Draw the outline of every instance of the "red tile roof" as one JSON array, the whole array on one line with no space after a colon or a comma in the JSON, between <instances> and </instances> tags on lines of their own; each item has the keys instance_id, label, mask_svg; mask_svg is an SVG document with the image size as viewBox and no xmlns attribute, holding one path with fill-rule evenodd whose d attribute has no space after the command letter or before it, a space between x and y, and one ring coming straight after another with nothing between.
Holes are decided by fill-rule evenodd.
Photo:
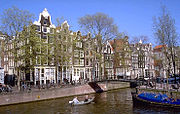
<instances>
[{"instance_id":1,"label":"red tile roof","mask_svg":"<svg viewBox=\"0 0 180 114\"><path fill-rule=\"evenodd\" d=\"M165 45L159 45L153 48L155 49L159 49L167 46Z\"/></svg>"}]
</instances>

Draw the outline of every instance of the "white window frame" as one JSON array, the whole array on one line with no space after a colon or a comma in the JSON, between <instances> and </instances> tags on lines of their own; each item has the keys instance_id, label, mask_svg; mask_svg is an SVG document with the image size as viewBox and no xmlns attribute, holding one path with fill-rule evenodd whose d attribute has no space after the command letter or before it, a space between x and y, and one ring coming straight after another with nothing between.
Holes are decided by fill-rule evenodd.
<instances>
[{"instance_id":1,"label":"white window frame","mask_svg":"<svg viewBox=\"0 0 180 114\"><path fill-rule=\"evenodd\" d=\"M43 32L46 33L48 32L48 31L47 27L43 27ZM46 29L46 32L45 31L44 29Z\"/></svg>"},{"instance_id":2,"label":"white window frame","mask_svg":"<svg viewBox=\"0 0 180 114\"><path fill-rule=\"evenodd\" d=\"M84 51L81 50L80 53L80 57L83 58L84 56Z\"/></svg>"},{"instance_id":3,"label":"white window frame","mask_svg":"<svg viewBox=\"0 0 180 114\"><path fill-rule=\"evenodd\" d=\"M80 65L84 65L84 59L80 59Z\"/></svg>"},{"instance_id":4,"label":"white window frame","mask_svg":"<svg viewBox=\"0 0 180 114\"><path fill-rule=\"evenodd\" d=\"M43 38L40 38L44 40L45 40L44 36L46 36L46 41L43 43L48 43L48 35L43 34Z\"/></svg>"},{"instance_id":5,"label":"white window frame","mask_svg":"<svg viewBox=\"0 0 180 114\"><path fill-rule=\"evenodd\" d=\"M74 50L74 57L79 57L79 51L78 50Z\"/></svg>"}]
</instances>

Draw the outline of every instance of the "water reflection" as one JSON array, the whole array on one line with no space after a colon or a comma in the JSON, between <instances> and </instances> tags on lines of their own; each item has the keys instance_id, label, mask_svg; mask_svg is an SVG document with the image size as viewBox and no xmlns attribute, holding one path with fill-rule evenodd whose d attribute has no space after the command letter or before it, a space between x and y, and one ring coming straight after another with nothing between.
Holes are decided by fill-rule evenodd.
<instances>
[{"instance_id":1,"label":"water reflection","mask_svg":"<svg viewBox=\"0 0 180 114\"><path fill-rule=\"evenodd\" d=\"M131 95L131 89L119 89L119 90L101 93L102 94L92 94L88 96L91 97L95 97L94 103L88 104L89 105L73 106L69 105L68 102L73 99L73 97L69 97L51 100L44 101L32 103L16 105L8 106L4 107L0 107L0 114L133 114L131 113L140 114L157 113L161 112L166 113L171 113L171 111L165 110L158 110L145 107L137 107L133 106ZM80 100L84 100L85 96L86 95L81 95L83 96L78 96L79 101Z\"/></svg>"}]
</instances>

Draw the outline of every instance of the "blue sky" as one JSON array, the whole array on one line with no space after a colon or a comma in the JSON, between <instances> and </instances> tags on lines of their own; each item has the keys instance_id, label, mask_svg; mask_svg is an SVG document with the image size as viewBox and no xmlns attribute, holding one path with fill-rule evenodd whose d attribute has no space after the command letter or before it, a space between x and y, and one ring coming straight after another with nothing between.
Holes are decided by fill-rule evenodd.
<instances>
[{"instance_id":1,"label":"blue sky","mask_svg":"<svg viewBox=\"0 0 180 114\"><path fill-rule=\"evenodd\" d=\"M2 14L3 10L9 8L13 6L15 6L21 9L27 10L31 11L30 12L35 14L35 20L38 20L39 14L40 13L42 12L44 8L47 8L48 12L51 14L53 23L56 24L55 22L56 18L64 17L68 22L71 27L71 30L76 31L80 29L77 22L78 22L78 18L79 18L87 14L93 14L97 12L102 12L109 15L110 17L114 18L115 23L118 25L119 29L120 32L124 32L128 34L130 37L143 35L148 36L149 40L154 44L155 42L152 29L153 19L154 16L157 16L162 12L160 11L161 5L165 5L169 11L172 17L175 19L176 23L177 32L180 33L180 0L0 0L0 14Z\"/></svg>"}]
</instances>

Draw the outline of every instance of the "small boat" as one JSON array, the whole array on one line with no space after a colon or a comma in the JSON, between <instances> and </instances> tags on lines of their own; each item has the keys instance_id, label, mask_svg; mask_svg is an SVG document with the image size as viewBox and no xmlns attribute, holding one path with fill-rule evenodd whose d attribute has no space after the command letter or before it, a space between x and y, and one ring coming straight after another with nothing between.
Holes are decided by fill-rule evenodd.
<instances>
[{"instance_id":1,"label":"small boat","mask_svg":"<svg viewBox=\"0 0 180 114\"><path fill-rule=\"evenodd\" d=\"M80 101L75 103L74 101L69 101L69 104L74 105L82 105L89 104L93 101L95 97L87 99L87 101Z\"/></svg>"},{"instance_id":2,"label":"small boat","mask_svg":"<svg viewBox=\"0 0 180 114\"><path fill-rule=\"evenodd\" d=\"M170 98L165 94L163 94L157 93L159 94L149 92L145 92L138 94L134 92L130 93L132 94L133 104L136 105L140 105L147 106L147 105L151 106L160 107L171 108L176 109L180 109L180 99L176 99Z\"/></svg>"}]
</instances>

